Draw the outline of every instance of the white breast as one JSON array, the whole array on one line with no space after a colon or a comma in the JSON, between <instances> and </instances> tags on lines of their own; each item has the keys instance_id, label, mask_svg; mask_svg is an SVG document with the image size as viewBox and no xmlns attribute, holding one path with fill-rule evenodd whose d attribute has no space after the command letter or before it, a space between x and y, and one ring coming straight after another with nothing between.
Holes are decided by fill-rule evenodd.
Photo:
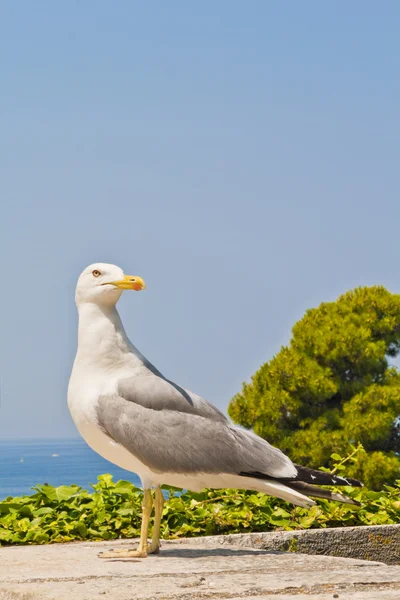
<instances>
[{"instance_id":1,"label":"white breast","mask_svg":"<svg viewBox=\"0 0 400 600\"><path fill-rule=\"evenodd\" d=\"M116 377L106 377L100 373L79 373L79 369L74 368L71 378L68 391L68 406L74 422L80 434L90 447L104 458L122 468L135 473L139 476L144 487L148 487L155 483L153 475L149 469L122 446L110 438L98 425L96 411L97 398L101 395L112 395L116 393ZM93 381L97 382L94 387Z\"/></svg>"}]
</instances>

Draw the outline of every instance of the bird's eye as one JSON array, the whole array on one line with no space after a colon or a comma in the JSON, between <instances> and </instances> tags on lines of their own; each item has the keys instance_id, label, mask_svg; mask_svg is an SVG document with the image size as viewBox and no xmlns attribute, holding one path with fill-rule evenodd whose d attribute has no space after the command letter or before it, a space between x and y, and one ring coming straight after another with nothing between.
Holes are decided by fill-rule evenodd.
<instances>
[{"instance_id":1,"label":"bird's eye","mask_svg":"<svg viewBox=\"0 0 400 600\"><path fill-rule=\"evenodd\" d=\"M92 274L95 277L99 277L101 274L102 273L98 270L94 270L93 269Z\"/></svg>"}]
</instances>

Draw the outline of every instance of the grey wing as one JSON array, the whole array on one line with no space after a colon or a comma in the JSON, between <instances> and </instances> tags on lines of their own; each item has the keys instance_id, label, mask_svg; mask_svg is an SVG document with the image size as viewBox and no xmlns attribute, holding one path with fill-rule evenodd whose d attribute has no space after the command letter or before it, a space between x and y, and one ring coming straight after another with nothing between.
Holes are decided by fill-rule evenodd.
<instances>
[{"instance_id":1,"label":"grey wing","mask_svg":"<svg viewBox=\"0 0 400 600\"><path fill-rule=\"evenodd\" d=\"M255 435L232 426L227 419L215 420L191 413L177 410L156 410L117 396L100 396L97 406L98 423L105 433L122 446L154 472L163 473L218 473L241 474L259 472L271 477L289 477L297 473L294 465L282 452Z\"/></svg>"},{"instance_id":2,"label":"grey wing","mask_svg":"<svg viewBox=\"0 0 400 600\"><path fill-rule=\"evenodd\" d=\"M220 421L227 421L226 417L214 406L198 395L187 390L158 374L147 372L147 374L135 376L120 380L118 386L118 395L128 401L133 402L145 408L156 410L170 410L193 414Z\"/></svg>"}]
</instances>

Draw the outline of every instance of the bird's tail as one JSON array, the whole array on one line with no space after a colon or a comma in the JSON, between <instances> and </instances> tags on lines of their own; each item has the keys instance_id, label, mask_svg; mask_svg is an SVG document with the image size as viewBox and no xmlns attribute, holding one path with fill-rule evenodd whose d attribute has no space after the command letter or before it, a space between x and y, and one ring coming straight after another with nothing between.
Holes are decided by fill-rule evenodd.
<instances>
[{"instance_id":1,"label":"bird's tail","mask_svg":"<svg viewBox=\"0 0 400 600\"><path fill-rule=\"evenodd\" d=\"M262 480L258 487L252 488L266 493L270 493L299 506L311 506L315 503L308 496L327 499L333 501L346 503L360 506L360 503L338 492L319 488L318 485L335 486L344 486L361 487L364 485L359 481L352 478L339 476L333 473L312 469L295 464L297 474L293 477L288 477L284 478L272 477L262 473L257 472L249 473L241 473L242 476L251 477L254 482Z\"/></svg>"}]
</instances>

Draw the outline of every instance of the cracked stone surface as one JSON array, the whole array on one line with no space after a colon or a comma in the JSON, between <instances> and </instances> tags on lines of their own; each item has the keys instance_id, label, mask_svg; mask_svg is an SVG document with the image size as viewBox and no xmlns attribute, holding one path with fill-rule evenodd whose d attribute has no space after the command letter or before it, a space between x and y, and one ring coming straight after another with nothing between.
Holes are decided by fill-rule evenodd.
<instances>
[{"instance_id":1,"label":"cracked stone surface","mask_svg":"<svg viewBox=\"0 0 400 600\"><path fill-rule=\"evenodd\" d=\"M60 544L39 546L0 547L0 600L97 600L104 598L110 600L197 600L203 599L256 600L264 599L277 600L303 600L311 598L315 600L386 600L400 598L400 567L376 562L328 556L314 556L295 553L274 552L217 542L209 539L203 542L201 538L189 542L163 542L161 554L144 559L98 559L97 552L114 547L130 547L130 542L125 540L109 542Z\"/></svg>"}]
</instances>

